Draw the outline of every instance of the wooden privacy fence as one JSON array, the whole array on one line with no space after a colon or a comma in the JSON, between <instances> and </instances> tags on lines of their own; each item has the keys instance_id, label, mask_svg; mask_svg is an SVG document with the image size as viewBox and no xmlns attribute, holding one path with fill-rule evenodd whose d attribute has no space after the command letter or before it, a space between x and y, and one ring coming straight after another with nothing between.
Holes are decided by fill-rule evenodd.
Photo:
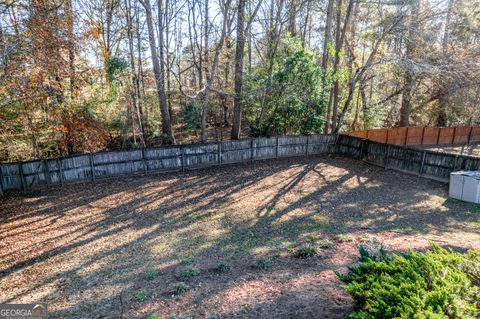
<instances>
[{"instance_id":1,"label":"wooden privacy fence","mask_svg":"<svg viewBox=\"0 0 480 319\"><path fill-rule=\"evenodd\" d=\"M417 145L435 145L458 144L467 144L478 142L480 142L480 127L398 127L400 128L377 129L351 132L347 135L363 138L382 143L398 145L408 145L412 146Z\"/></svg>"},{"instance_id":2,"label":"wooden privacy fence","mask_svg":"<svg viewBox=\"0 0 480 319\"><path fill-rule=\"evenodd\" d=\"M309 136L286 136L270 138L255 138L236 141L226 141L203 144L180 145L168 147L138 149L95 153L78 155L61 158L15 163L0 164L0 195L3 195L5 191L19 189L27 190L74 182L90 180L94 181L98 178L109 177L122 174L140 172L162 172L201 168L219 165L275 158L312 155L332 152L335 136L331 135L311 135Z\"/></svg>"},{"instance_id":3,"label":"wooden privacy fence","mask_svg":"<svg viewBox=\"0 0 480 319\"><path fill-rule=\"evenodd\" d=\"M337 141L336 152L346 156L362 160L366 162L386 168L413 174L445 182L448 182L450 173L454 171L465 170L476 170L480 169L480 158L471 156L460 155L438 152L414 149L404 146L388 144L373 141L362 138L346 135L340 135Z\"/></svg>"}]
</instances>

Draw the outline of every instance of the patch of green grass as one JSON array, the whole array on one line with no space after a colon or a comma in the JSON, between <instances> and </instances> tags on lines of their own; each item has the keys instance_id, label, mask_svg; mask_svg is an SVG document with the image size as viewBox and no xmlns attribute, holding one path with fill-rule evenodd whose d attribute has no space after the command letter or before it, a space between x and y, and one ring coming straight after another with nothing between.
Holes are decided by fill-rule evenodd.
<instances>
[{"instance_id":1,"label":"patch of green grass","mask_svg":"<svg viewBox=\"0 0 480 319\"><path fill-rule=\"evenodd\" d=\"M186 257L181 260L181 264L185 266L189 266L189 265L193 264L194 260L195 259L188 257Z\"/></svg>"},{"instance_id":2,"label":"patch of green grass","mask_svg":"<svg viewBox=\"0 0 480 319\"><path fill-rule=\"evenodd\" d=\"M305 247L300 247L297 251L296 256L299 258L308 258L317 255L317 250L316 252L315 248L307 246L303 246Z\"/></svg>"},{"instance_id":3,"label":"patch of green grass","mask_svg":"<svg viewBox=\"0 0 480 319\"><path fill-rule=\"evenodd\" d=\"M231 265L225 262L220 262L216 267L215 269L220 273L226 273L230 271L231 269Z\"/></svg>"},{"instance_id":4,"label":"patch of green grass","mask_svg":"<svg viewBox=\"0 0 480 319\"><path fill-rule=\"evenodd\" d=\"M169 291L173 294L179 295L185 292L190 288L186 283L182 282L177 282L170 285Z\"/></svg>"},{"instance_id":5,"label":"patch of green grass","mask_svg":"<svg viewBox=\"0 0 480 319\"><path fill-rule=\"evenodd\" d=\"M145 272L143 276L145 280L151 280L155 278L159 275L159 272L156 270L150 270L146 272Z\"/></svg>"},{"instance_id":6,"label":"patch of green grass","mask_svg":"<svg viewBox=\"0 0 480 319\"><path fill-rule=\"evenodd\" d=\"M188 279L197 276L200 272L201 271L197 268L193 267L188 267L184 269L180 272L180 277L183 279Z\"/></svg>"},{"instance_id":7,"label":"patch of green grass","mask_svg":"<svg viewBox=\"0 0 480 319\"><path fill-rule=\"evenodd\" d=\"M148 294L147 292L142 290L143 291L138 292L134 294L134 299L139 302L142 302L147 298Z\"/></svg>"},{"instance_id":8,"label":"patch of green grass","mask_svg":"<svg viewBox=\"0 0 480 319\"><path fill-rule=\"evenodd\" d=\"M317 242L318 247L326 249L334 247L336 245L333 242L327 239L323 240L321 240Z\"/></svg>"},{"instance_id":9,"label":"patch of green grass","mask_svg":"<svg viewBox=\"0 0 480 319\"><path fill-rule=\"evenodd\" d=\"M336 241L341 243L350 242L354 241L354 237L348 234L338 234L334 236L334 238Z\"/></svg>"},{"instance_id":10,"label":"patch of green grass","mask_svg":"<svg viewBox=\"0 0 480 319\"><path fill-rule=\"evenodd\" d=\"M254 262L253 267L259 269L263 270L271 267L272 265L272 260L269 258L260 258L262 259L258 259Z\"/></svg>"},{"instance_id":11,"label":"patch of green grass","mask_svg":"<svg viewBox=\"0 0 480 319\"><path fill-rule=\"evenodd\" d=\"M372 235L367 233L363 233L361 236L360 234L359 241L364 242L376 241L378 238L374 235Z\"/></svg>"},{"instance_id":12,"label":"patch of green grass","mask_svg":"<svg viewBox=\"0 0 480 319\"><path fill-rule=\"evenodd\" d=\"M319 240L318 236L312 235L308 238L309 243L310 242L313 243Z\"/></svg>"},{"instance_id":13,"label":"patch of green grass","mask_svg":"<svg viewBox=\"0 0 480 319\"><path fill-rule=\"evenodd\" d=\"M146 319L160 319L160 317L159 316L155 314L153 314L149 315Z\"/></svg>"},{"instance_id":14,"label":"patch of green grass","mask_svg":"<svg viewBox=\"0 0 480 319\"><path fill-rule=\"evenodd\" d=\"M274 258L280 258L282 256L281 252L278 252L274 254L273 257Z\"/></svg>"}]
</instances>

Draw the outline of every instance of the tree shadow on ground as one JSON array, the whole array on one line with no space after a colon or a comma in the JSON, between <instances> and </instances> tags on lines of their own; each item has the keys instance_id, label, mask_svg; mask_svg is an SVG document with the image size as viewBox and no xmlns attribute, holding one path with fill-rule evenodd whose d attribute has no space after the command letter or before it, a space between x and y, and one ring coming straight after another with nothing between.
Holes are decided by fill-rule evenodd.
<instances>
[{"instance_id":1,"label":"tree shadow on ground","mask_svg":"<svg viewBox=\"0 0 480 319\"><path fill-rule=\"evenodd\" d=\"M275 291L253 299L245 298L245 304L238 303L239 312L234 308L221 310L222 316L235 317L248 308L247 317L267 318L270 314L280 317L309 317L312 311L331 313L332 318L342 318L351 305L347 295L338 294L342 311L335 304L326 301L335 289L321 289L339 283L330 277L324 280L317 274L347 266L354 254L333 258L332 254L342 254L341 250L323 251L321 256L303 263L289 257L278 259L277 267L263 273L250 269L253 260L295 247L301 238L312 233L328 235L364 231L374 234L390 231L418 234L422 236L461 233L472 242L479 241L478 212L459 202L445 201L446 188L443 184L389 171L337 156L329 157L323 156L243 164L177 174L124 178L39 191L25 196L15 194L0 201L1 216L0 277L2 302L41 301L53 304L52 317L91 317L91 315L116 318L123 313L129 318L167 308L173 314L180 310L191 314L193 305L207 305L198 308L207 315L208 309L230 303L224 298L233 298L241 282L259 283L271 281L283 287L279 296ZM203 274L191 282L195 289L186 296L172 298L168 291L169 284L178 280L179 259L193 255ZM235 263L234 270L227 277L212 273L211 268L221 261ZM145 303L134 302L132 295L143 288L150 295ZM141 275L154 268L161 274L153 281L146 282ZM284 307L286 299L297 300ZM342 263L332 262L341 258Z\"/></svg>"}]
</instances>

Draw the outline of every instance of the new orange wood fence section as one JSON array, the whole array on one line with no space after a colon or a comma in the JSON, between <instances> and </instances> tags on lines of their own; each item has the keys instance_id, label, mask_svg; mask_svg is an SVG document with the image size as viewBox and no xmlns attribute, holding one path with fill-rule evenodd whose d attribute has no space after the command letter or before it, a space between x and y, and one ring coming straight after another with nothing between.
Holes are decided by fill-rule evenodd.
<instances>
[{"instance_id":1,"label":"new orange wood fence section","mask_svg":"<svg viewBox=\"0 0 480 319\"><path fill-rule=\"evenodd\" d=\"M475 143L480 141L480 127L398 127L400 128L376 129L346 133L348 135L363 138L373 141L389 144L400 145L438 145Z\"/></svg>"}]
</instances>

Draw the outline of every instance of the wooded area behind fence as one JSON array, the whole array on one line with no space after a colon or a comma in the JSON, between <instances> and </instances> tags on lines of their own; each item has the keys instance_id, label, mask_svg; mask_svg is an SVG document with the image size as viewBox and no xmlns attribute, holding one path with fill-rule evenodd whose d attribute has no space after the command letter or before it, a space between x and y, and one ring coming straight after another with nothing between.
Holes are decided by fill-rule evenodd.
<instances>
[{"instance_id":1,"label":"wooded area behind fence","mask_svg":"<svg viewBox=\"0 0 480 319\"><path fill-rule=\"evenodd\" d=\"M434 145L457 144L466 144L480 142L480 127L400 127L396 128L374 129L371 130L349 132L348 135L363 138L382 143L400 145Z\"/></svg>"},{"instance_id":2,"label":"wooded area behind fence","mask_svg":"<svg viewBox=\"0 0 480 319\"><path fill-rule=\"evenodd\" d=\"M350 157L363 160L366 162L386 168L413 174L445 182L448 182L450 173L454 171L465 170L476 170L480 169L480 158L471 156L451 154L447 153L415 149L404 146L381 143L357 137L345 135L340 135L337 141L336 149L337 153Z\"/></svg>"},{"instance_id":3,"label":"wooded area behind fence","mask_svg":"<svg viewBox=\"0 0 480 319\"><path fill-rule=\"evenodd\" d=\"M203 168L219 165L284 157L302 156L332 152L336 137L332 135L311 135L309 136L286 136L270 138L257 138L201 144L179 145L175 146L114 151L77 155L63 158L40 160L18 163L8 163L0 165L0 196L7 190L23 189L27 190L74 182L84 181L130 173L141 172L147 174L151 172L164 172Z\"/></svg>"}]
</instances>

